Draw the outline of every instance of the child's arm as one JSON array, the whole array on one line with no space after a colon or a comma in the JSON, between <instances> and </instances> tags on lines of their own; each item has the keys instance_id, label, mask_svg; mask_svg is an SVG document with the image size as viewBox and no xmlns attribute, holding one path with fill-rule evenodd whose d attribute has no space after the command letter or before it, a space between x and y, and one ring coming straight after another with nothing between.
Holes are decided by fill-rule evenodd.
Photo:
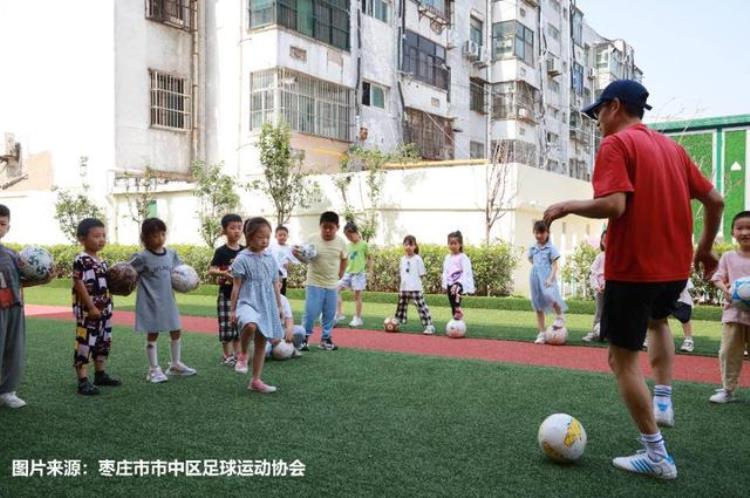
<instances>
[{"instance_id":1,"label":"child's arm","mask_svg":"<svg viewBox=\"0 0 750 498\"><path fill-rule=\"evenodd\" d=\"M722 255L717 270L712 277L711 281L717 288L723 292L726 301L731 301L731 297L729 290L730 285L728 279L728 271L727 264L726 255Z\"/></svg>"},{"instance_id":2,"label":"child's arm","mask_svg":"<svg viewBox=\"0 0 750 498\"><path fill-rule=\"evenodd\" d=\"M225 277L232 278L231 272L228 270L223 270L216 266L210 266L208 271L208 275L213 276L220 276Z\"/></svg>"},{"instance_id":3,"label":"child's arm","mask_svg":"<svg viewBox=\"0 0 750 498\"><path fill-rule=\"evenodd\" d=\"M553 285L556 281L559 268L559 259L560 258L556 259L552 262L550 275L548 277L546 282L546 286L549 287Z\"/></svg>"},{"instance_id":4,"label":"child's arm","mask_svg":"<svg viewBox=\"0 0 750 498\"><path fill-rule=\"evenodd\" d=\"M339 273L338 277L339 279L343 278L347 264L348 260L346 254L342 252L340 262Z\"/></svg>"},{"instance_id":5,"label":"child's arm","mask_svg":"<svg viewBox=\"0 0 750 498\"><path fill-rule=\"evenodd\" d=\"M286 342L293 342L293 336L294 322L293 318L288 318L284 320L285 330L285 338Z\"/></svg>"},{"instance_id":6,"label":"child's arm","mask_svg":"<svg viewBox=\"0 0 750 498\"><path fill-rule=\"evenodd\" d=\"M444 258L443 269L441 279L441 286L443 290L447 290L447 276L448 278L447 272L448 260L449 256L446 256L445 260Z\"/></svg>"},{"instance_id":7,"label":"child's arm","mask_svg":"<svg viewBox=\"0 0 750 498\"><path fill-rule=\"evenodd\" d=\"M89 294L83 281L77 278L74 278L74 289L77 295L80 300L86 307L88 313L88 317L95 320L101 318L101 312L96 306Z\"/></svg>"},{"instance_id":8,"label":"child's arm","mask_svg":"<svg viewBox=\"0 0 750 498\"><path fill-rule=\"evenodd\" d=\"M240 286L242 285L242 278L235 276L233 279L233 285L231 295L231 302L230 306L231 312L231 321L233 325L237 325L237 317L236 312L237 302L240 290Z\"/></svg>"}]
</instances>

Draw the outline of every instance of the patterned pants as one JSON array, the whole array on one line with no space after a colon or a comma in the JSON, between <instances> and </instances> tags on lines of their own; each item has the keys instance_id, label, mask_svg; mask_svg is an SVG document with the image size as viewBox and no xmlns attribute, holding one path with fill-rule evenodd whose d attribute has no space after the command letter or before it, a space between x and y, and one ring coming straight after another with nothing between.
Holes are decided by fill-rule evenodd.
<instances>
[{"instance_id":1,"label":"patterned pants","mask_svg":"<svg viewBox=\"0 0 750 498\"><path fill-rule=\"evenodd\" d=\"M76 346L74 354L74 366L78 367L89 363L90 356L93 356L95 360L101 357L105 358L109 356L111 344L111 316L103 316L99 319L95 320L85 319L83 323L77 325L76 332Z\"/></svg>"},{"instance_id":2,"label":"patterned pants","mask_svg":"<svg viewBox=\"0 0 750 498\"><path fill-rule=\"evenodd\" d=\"M231 298L226 298L223 292L219 292L217 300L217 312L219 331L219 338L221 343L228 343L239 339L239 335L237 327L231 323Z\"/></svg>"},{"instance_id":3,"label":"patterned pants","mask_svg":"<svg viewBox=\"0 0 750 498\"><path fill-rule=\"evenodd\" d=\"M409 300L412 300L415 304L418 310L423 327L424 326L432 325L431 315L428 307L426 304L423 293L420 291L401 291L399 294L399 298L395 318L401 323L406 323L407 319L407 308Z\"/></svg>"},{"instance_id":4,"label":"patterned pants","mask_svg":"<svg viewBox=\"0 0 750 498\"><path fill-rule=\"evenodd\" d=\"M463 286L459 283L454 283L447 288L447 294L452 311L452 315L456 313L456 309L461 306L461 300L463 292Z\"/></svg>"}]
</instances>

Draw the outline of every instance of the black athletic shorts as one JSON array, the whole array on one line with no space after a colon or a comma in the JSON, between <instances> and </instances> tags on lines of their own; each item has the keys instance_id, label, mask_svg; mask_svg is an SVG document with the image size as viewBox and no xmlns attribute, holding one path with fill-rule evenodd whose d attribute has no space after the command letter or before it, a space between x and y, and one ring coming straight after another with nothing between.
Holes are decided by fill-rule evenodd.
<instances>
[{"instance_id":1,"label":"black athletic shorts","mask_svg":"<svg viewBox=\"0 0 750 498\"><path fill-rule=\"evenodd\" d=\"M672 310L671 315L683 324L687 323L691 320L692 312L692 307L685 303L679 301L675 303L675 304Z\"/></svg>"},{"instance_id":2,"label":"black athletic shorts","mask_svg":"<svg viewBox=\"0 0 750 498\"><path fill-rule=\"evenodd\" d=\"M660 283L644 283L611 281L607 280L605 285L603 309L600 331L601 338L616 346L633 351L641 350L647 331L649 320L659 320L667 318L673 311L678 298L686 284L686 280Z\"/></svg>"}]
</instances>

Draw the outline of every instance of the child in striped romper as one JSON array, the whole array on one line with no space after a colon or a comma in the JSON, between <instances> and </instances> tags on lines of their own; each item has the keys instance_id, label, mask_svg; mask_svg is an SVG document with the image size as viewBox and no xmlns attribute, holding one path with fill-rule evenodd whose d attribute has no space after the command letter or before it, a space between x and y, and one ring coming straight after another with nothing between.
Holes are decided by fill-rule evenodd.
<instances>
[{"instance_id":1,"label":"child in striped romper","mask_svg":"<svg viewBox=\"0 0 750 498\"><path fill-rule=\"evenodd\" d=\"M407 323L407 306L410 299L414 302L418 310L422 324L425 328L423 332L426 335L433 335L435 330L428 307L425 302L421 277L425 275L426 271L423 260L419 255L419 249L415 237L407 234L403 242L405 254L401 259L400 266L400 281L399 298L395 318L401 323Z\"/></svg>"}]
</instances>

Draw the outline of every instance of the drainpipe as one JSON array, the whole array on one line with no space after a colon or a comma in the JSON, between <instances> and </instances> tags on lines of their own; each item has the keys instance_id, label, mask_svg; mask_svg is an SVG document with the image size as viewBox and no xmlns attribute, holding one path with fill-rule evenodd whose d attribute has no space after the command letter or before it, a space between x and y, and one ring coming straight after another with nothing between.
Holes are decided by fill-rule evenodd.
<instances>
[{"instance_id":1,"label":"drainpipe","mask_svg":"<svg viewBox=\"0 0 750 498\"><path fill-rule=\"evenodd\" d=\"M484 57L488 57L486 69L487 91L485 91L486 105L485 103L486 117L485 156L490 163L493 158L493 153L491 145L492 116L493 110L492 71L492 40L491 35L492 31L493 19L492 10L493 0L486 0L485 29L484 37L486 50L487 54Z\"/></svg>"},{"instance_id":2,"label":"drainpipe","mask_svg":"<svg viewBox=\"0 0 750 498\"><path fill-rule=\"evenodd\" d=\"M190 166L191 170L194 162L200 158L199 149L199 113L198 108L200 107L199 86L198 82L199 78L199 32L198 25L199 17L198 10L200 7L198 0L191 0L191 33L192 51L191 70L192 90L191 121L191 157Z\"/></svg>"}]
</instances>

